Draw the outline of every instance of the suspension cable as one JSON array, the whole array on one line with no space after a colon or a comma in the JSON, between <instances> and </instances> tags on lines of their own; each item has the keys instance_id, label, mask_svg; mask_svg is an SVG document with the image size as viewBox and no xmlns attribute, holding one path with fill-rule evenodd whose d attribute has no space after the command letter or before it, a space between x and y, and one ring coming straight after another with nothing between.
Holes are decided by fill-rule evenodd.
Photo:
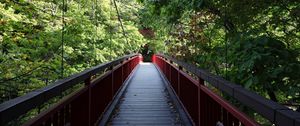
<instances>
[{"instance_id":1,"label":"suspension cable","mask_svg":"<svg viewBox=\"0 0 300 126\"><path fill-rule=\"evenodd\" d=\"M64 42L65 28L65 18L64 20L65 16L65 12L67 8L66 8L65 4L65 0L63 0L63 4L62 15L62 31L61 46L61 78L64 78Z\"/></svg>"},{"instance_id":2,"label":"suspension cable","mask_svg":"<svg viewBox=\"0 0 300 126\"><path fill-rule=\"evenodd\" d=\"M117 13L118 19L119 22L122 29L123 35L125 38L126 42L129 46L130 49L132 49L132 47L130 43L128 41L127 35L126 35L123 24L121 18L118 7L115 0L113 0L114 5Z\"/></svg>"},{"instance_id":3,"label":"suspension cable","mask_svg":"<svg viewBox=\"0 0 300 126\"><path fill-rule=\"evenodd\" d=\"M110 51L109 49L110 52L109 59L111 62L113 58L112 57L112 28L110 25L109 32L109 40L110 44L109 42L109 47ZM109 8L110 6L109 10L110 8L109 15L110 16L109 19L110 17L109 21L111 25L112 23L112 0L110 0L110 4Z\"/></svg>"},{"instance_id":4,"label":"suspension cable","mask_svg":"<svg viewBox=\"0 0 300 126\"><path fill-rule=\"evenodd\" d=\"M230 31L228 31L224 34L226 34L225 37L225 76L228 81L228 64L229 66L228 61L228 32ZM225 19L224 19L226 22L227 18L227 14L228 4L227 0L224 2L226 2L225 7L225 12L224 16L225 14Z\"/></svg>"},{"instance_id":5,"label":"suspension cable","mask_svg":"<svg viewBox=\"0 0 300 126\"><path fill-rule=\"evenodd\" d=\"M95 23L96 27L95 28L96 32L95 30L96 36L95 37L97 38L95 39L93 44L94 52L94 62L96 66L97 64L97 58L96 45L95 45L98 40L98 17L96 12L98 9L98 0L95 0L96 5L95 8L95 12L94 10L95 18L94 16L95 20Z\"/></svg>"}]
</instances>

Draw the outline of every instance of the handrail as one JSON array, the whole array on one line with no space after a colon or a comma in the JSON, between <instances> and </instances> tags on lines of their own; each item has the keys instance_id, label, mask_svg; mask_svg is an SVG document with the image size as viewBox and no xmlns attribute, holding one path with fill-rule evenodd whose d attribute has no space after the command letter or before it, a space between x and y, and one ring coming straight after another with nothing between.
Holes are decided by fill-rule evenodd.
<instances>
[{"instance_id":1,"label":"handrail","mask_svg":"<svg viewBox=\"0 0 300 126\"><path fill-rule=\"evenodd\" d=\"M35 108L40 105L52 98L59 95L67 89L68 89L73 86L88 79L99 72L111 67L119 64L126 60L138 55L140 54L130 54L117 59L113 61L101 64L92 68L87 69L82 72L72 75L70 77L63 79L57 81L47 86L37 90L30 92L23 96L19 97L13 99L0 104L0 125L4 125L8 122L19 117L27 112L32 109Z\"/></svg>"},{"instance_id":2,"label":"handrail","mask_svg":"<svg viewBox=\"0 0 300 126\"><path fill-rule=\"evenodd\" d=\"M205 81L207 82L216 88L224 92L228 95L234 98L240 102L248 107L252 108L255 111L273 123L277 125L290 126L300 126L300 113L294 111L288 108L273 101L267 99L257 94L246 89L241 86L228 81L221 77L199 68L197 66L183 62L172 57L162 54L157 54L154 56L158 56L167 61L176 63L179 67L180 68L181 67L195 75L200 79Z\"/></svg>"}]
</instances>

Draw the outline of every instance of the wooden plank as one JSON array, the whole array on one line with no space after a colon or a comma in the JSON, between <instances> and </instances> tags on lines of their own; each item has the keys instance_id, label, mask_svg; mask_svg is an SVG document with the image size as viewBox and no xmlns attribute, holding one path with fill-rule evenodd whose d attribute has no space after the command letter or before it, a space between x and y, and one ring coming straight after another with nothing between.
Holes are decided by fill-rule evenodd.
<instances>
[{"instance_id":1,"label":"wooden plank","mask_svg":"<svg viewBox=\"0 0 300 126\"><path fill-rule=\"evenodd\" d=\"M114 114L113 114L109 124L112 125L175 125L177 124L181 126L182 122L176 109L175 108L173 103L170 98L168 91L159 73L153 64L149 63L142 63L136 71L135 75L132 79L129 84L121 99L119 104L115 110Z\"/></svg>"}]
</instances>

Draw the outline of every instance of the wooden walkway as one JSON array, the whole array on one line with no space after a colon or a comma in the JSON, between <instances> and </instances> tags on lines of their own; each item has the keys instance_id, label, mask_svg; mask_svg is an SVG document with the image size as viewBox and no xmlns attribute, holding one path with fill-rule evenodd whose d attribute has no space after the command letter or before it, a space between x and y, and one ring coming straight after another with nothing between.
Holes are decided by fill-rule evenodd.
<instances>
[{"instance_id":1,"label":"wooden walkway","mask_svg":"<svg viewBox=\"0 0 300 126\"><path fill-rule=\"evenodd\" d=\"M152 63L141 63L138 67L128 85L126 90L124 91L119 103L114 111L112 116L108 124L109 125L127 125L131 126L152 125L152 126L157 125L171 126L174 125L185 125L182 120L181 115L176 108L180 107L173 102L168 90L167 91L166 85L161 76L159 72Z\"/></svg>"}]
</instances>

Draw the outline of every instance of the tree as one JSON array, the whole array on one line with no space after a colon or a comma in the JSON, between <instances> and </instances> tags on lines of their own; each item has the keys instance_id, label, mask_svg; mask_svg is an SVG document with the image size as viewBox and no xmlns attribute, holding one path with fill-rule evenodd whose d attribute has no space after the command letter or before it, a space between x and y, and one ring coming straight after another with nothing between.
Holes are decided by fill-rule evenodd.
<instances>
[{"instance_id":1,"label":"tree","mask_svg":"<svg viewBox=\"0 0 300 126\"><path fill-rule=\"evenodd\" d=\"M136 16L131 16L138 12L141 6L130 0L124 1L117 1L126 36L128 37L128 44L126 41L117 18L118 16L114 7L110 0L64 0L64 5L62 0L55 0L51 1L47 0L29 1L22 0L16 1L10 0L0 1L0 48L1 52L0 57L0 89L1 102L23 95L31 91L42 87L60 78L63 78L101 63L109 61L115 58L135 51L146 42L143 37L138 31L139 24ZM64 30L62 36L62 27Z\"/></svg>"},{"instance_id":2,"label":"tree","mask_svg":"<svg viewBox=\"0 0 300 126\"><path fill-rule=\"evenodd\" d=\"M294 75L299 75L299 50L300 44L299 35L299 9L300 3L294 0L280 1L273 1L269 0L265 1L255 0L250 1L230 0L225 1L219 0L162 0L156 1L145 0L140 1L146 7L141 13L142 21L146 22L147 26L163 34L165 40L169 41L167 52L171 55L189 62L191 62L209 70L256 92L270 99L281 103L285 103L297 99L299 102L299 78Z\"/></svg>"}]
</instances>

